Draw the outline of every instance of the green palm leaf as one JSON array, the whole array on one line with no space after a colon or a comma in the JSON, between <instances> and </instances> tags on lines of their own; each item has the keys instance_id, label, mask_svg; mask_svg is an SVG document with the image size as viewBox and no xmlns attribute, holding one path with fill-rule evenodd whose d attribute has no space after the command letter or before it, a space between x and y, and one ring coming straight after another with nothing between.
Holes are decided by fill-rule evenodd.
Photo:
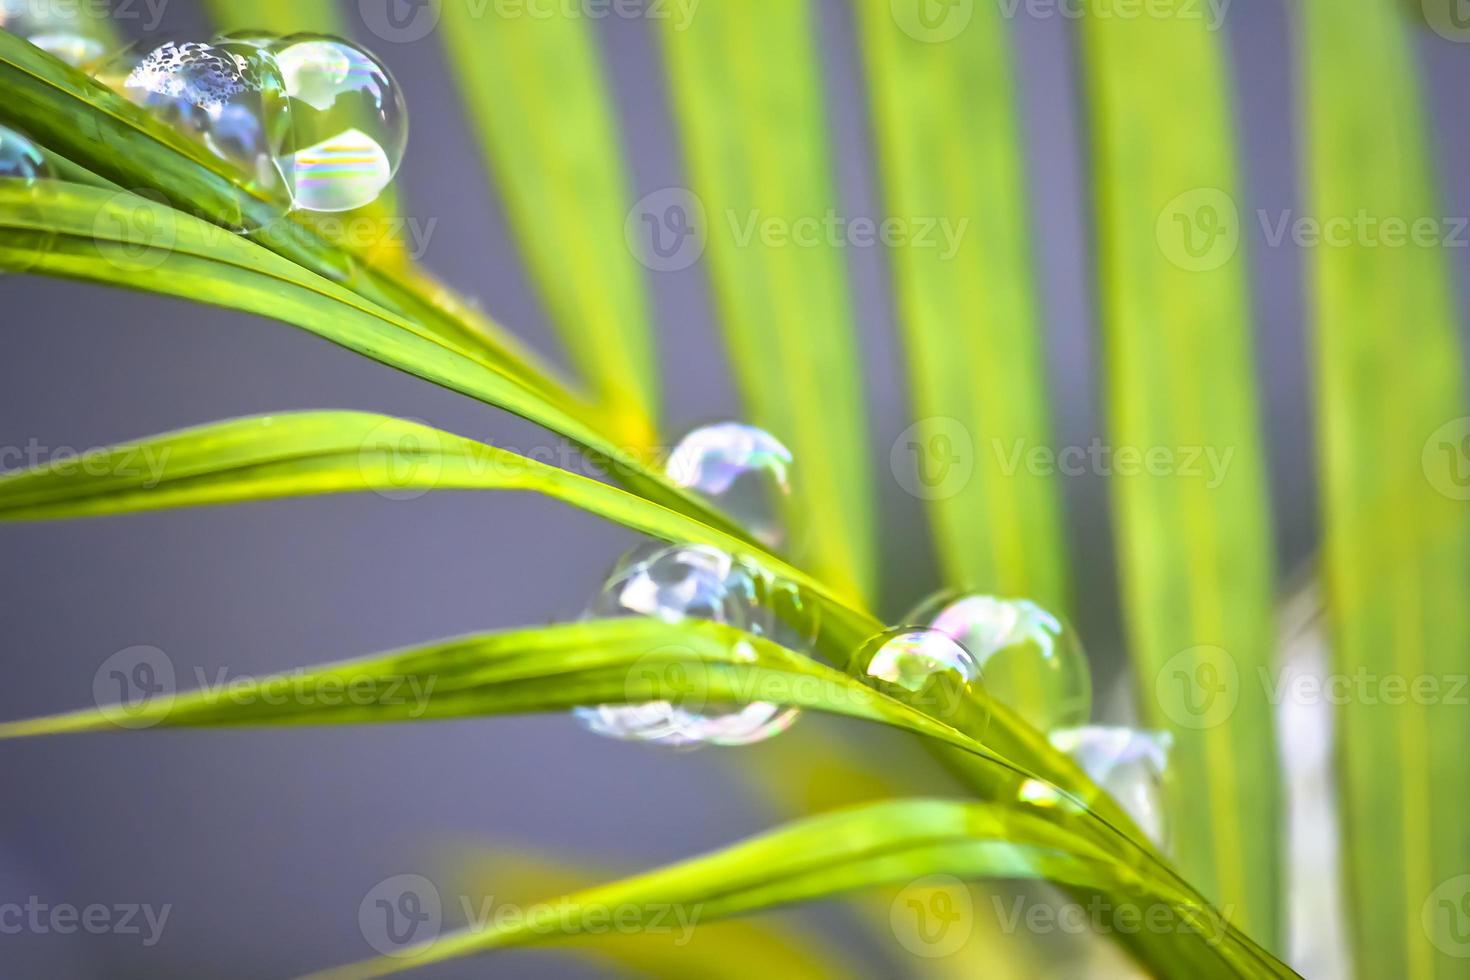
<instances>
[{"instance_id":1,"label":"green palm leaf","mask_svg":"<svg viewBox=\"0 0 1470 980\"><path fill-rule=\"evenodd\" d=\"M652 445L659 390L643 276L624 236L631 201L606 80L586 16L551 9L546 17L482 15L465 3L443 5L441 32L527 262L549 312L583 377L589 380L617 423L611 427L633 446Z\"/></svg>"},{"instance_id":2,"label":"green palm leaf","mask_svg":"<svg viewBox=\"0 0 1470 980\"><path fill-rule=\"evenodd\" d=\"M894 465L912 465L913 490L928 499L935 542L949 584L1033 598L1053 609L1065 608L1067 596L1059 497L1055 477L1006 462L1031 448L1050 445L1041 331L1034 293L1023 157L1006 25L999 8L981 3L957 36L937 44L905 31L889 0L861 0L857 3L889 218L932 233L892 252L900 322L908 355L910 387L916 425L912 446L896 446Z\"/></svg>"},{"instance_id":3,"label":"green palm leaf","mask_svg":"<svg viewBox=\"0 0 1470 980\"><path fill-rule=\"evenodd\" d=\"M1148 16L1120 18L1103 11L1084 20L1084 64L1093 139L1102 327L1106 346L1108 432L1117 456L1113 487L1125 611L1146 721L1175 734L1171 766L1181 787L1171 813L1181 867L1270 948L1279 948L1281 932L1280 856L1283 821L1271 705L1257 671L1269 668L1273 641L1270 528L1255 400L1244 255L1240 255L1234 144L1221 38L1173 2ZM1158 451L1170 454L1171 465L1158 467ZM1125 473L1125 451L1137 456Z\"/></svg>"},{"instance_id":4,"label":"green palm leaf","mask_svg":"<svg viewBox=\"0 0 1470 980\"><path fill-rule=\"evenodd\" d=\"M800 469L790 503L790 527L800 529L802 562L845 593L866 597L873 582L875 551L866 421L842 247L817 231L840 206L834 194L810 5L804 0L748 0L705 5L689 22L661 21L663 48L692 184L692 193L671 189L646 216L657 234L676 232L675 215L694 215L689 226L703 231L712 279L735 372L751 421L776 435L791 449ZM682 238L683 248L693 248L697 239Z\"/></svg>"},{"instance_id":5,"label":"green palm leaf","mask_svg":"<svg viewBox=\"0 0 1470 980\"><path fill-rule=\"evenodd\" d=\"M1388 684L1361 690L1336 709L1350 937L1358 976L1462 977L1468 947L1460 938L1461 910L1470 886L1470 839L1462 828L1466 796L1462 748L1470 737L1470 714L1449 692L1466 675L1470 635L1470 519L1462 477L1467 423L1458 332L1443 236L1454 231L1438 218L1411 35L1401 9L1388 0L1356 4L1351 14L1315 0L1303 6L1309 212L1325 224L1367 216L1380 224L1323 242L1309 257L1315 311L1318 423L1325 527L1324 576L1336 675L1398 680L1416 695L1396 698ZM1389 221L1398 221L1411 233L1427 219L1431 237L1391 242Z\"/></svg>"}]
</instances>

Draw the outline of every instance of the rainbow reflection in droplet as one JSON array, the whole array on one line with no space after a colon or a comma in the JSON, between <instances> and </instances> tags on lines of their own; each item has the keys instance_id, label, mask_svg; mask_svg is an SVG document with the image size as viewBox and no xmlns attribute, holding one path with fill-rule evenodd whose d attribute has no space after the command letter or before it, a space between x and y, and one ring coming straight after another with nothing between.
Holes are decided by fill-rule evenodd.
<instances>
[{"instance_id":1,"label":"rainbow reflection in droplet","mask_svg":"<svg viewBox=\"0 0 1470 980\"><path fill-rule=\"evenodd\" d=\"M787 542L780 511L782 500L790 494L793 457L789 449L771 434L753 426L731 422L695 428L681 440L670 455L665 468L670 479L676 484L696 491L710 500L743 526L759 541L773 547L783 547Z\"/></svg>"}]
</instances>

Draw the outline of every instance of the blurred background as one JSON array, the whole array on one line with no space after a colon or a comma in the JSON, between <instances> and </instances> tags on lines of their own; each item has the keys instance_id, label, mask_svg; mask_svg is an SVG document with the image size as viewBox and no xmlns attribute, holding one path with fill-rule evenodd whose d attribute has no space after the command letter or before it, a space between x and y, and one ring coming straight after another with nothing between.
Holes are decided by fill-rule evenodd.
<instances>
[{"instance_id":1,"label":"blurred background","mask_svg":"<svg viewBox=\"0 0 1470 980\"><path fill-rule=\"evenodd\" d=\"M539 850L613 869L646 867L707 850L770 826L779 812L750 787L749 768L776 767L787 736L747 749L674 753L596 738L565 717L329 730L120 734L0 744L0 901L170 905L166 928L152 947L137 936L0 935L4 977L279 977L371 955L357 920L363 896L392 875L440 875L442 849L465 842ZM0 719L89 705L95 672L111 654L140 644L166 651L185 685L363 654L439 636L574 617L632 536L589 516L530 496L439 493L404 502L362 495L0 529L0 628L7 668L0 690ZM211 420L287 409L350 408L410 417L527 453L552 444L532 427L278 324L207 307L64 281L0 277L8 355L0 359L0 446L51 456ZM1319 541L1303 251L1269 243L1256 212L1301 214L1299 94L1291 50L1294 3L1237 0L1225 16L1241 148L1244 225L1279 583L1301 582ZM1018 5L1011 22L1056 446L1086 446L1101 434L1098 327L1075 20ZM564 362L485 170L437 37L388 44L366 29L358 3L343 2L343 16L395 72L411 107L410 147L396 184L414 257L554 361ZM882 615L893 619L939 585L924 508L889 470L889 449L912 421L884 247L844 250L861 340L874 483L879 492ZM741 415L704 265L649 276L670 432ZM1076 623L1092 661L1100 720L1130 720L1108 478L1095 473L1062 479ZM619 113L635 198L687 184L657 45L645 16L606 16L595 24ZM841 211L883 217L855 19L845 0L812 0ZM1423 30L1417 38L1445 215L1470 215L1470 127L1461 104L1470 84L1470 48ZM789 915L826 922L873 975L904 975L904 951L827 905ZM192 0L156 0L118 23L125 32L209 37L209 21ZM533 951L493 961L494 975L602 976L589 964ZM908 749L855 723L805 717L790 738L811 727L900 755ZM484 976L490 964L470 962L427 970L425 976ZM1468 250L1449 249L1462 314Z\"/></svg>"}]
</instances>

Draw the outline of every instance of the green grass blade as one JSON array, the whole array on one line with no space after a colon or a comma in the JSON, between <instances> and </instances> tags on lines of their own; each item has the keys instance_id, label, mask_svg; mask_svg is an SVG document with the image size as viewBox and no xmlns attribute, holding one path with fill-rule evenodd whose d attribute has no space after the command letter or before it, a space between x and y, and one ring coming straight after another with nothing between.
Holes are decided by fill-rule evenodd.
<instances>
[{"instance_id":1,"label":"green grass blade","mask_svg":"<svg viewBox=\"0 0 1470 980\"><path fill-rule=\"evenodd\" d=\"M205 5L217 27L222 30L257 29L283 35L305 32L344 36L348 33L336 0L205 0Z\"/></svg>"},{"instance_id":2,"label":"green grass blade","mask_svg":"<svg viewBox=\"0 0 1470 980\"><path fill-rule=\"evenodd\" d=\"M1255 400L1245 259L1239 251L1238 183L1223 37L1183 10L1186 0L1168 0L1150 16L1124 17L1104 8L1083 20L1084 78L1091 120L1109 442L1117 456L1112 484L1126 619L1146 723L1171 730L1176 740L1170 763L1180 790L1171 813L1177 852L1184 873L1271 949L1281 947L1280 849L1284 825L1269 690L1258 678L1272 663L1271 535ZM1229 231L1210 238L1213 216ZM1159 468L1157 453L1168 453L1172 464ZM1127 472L1123 452L1136 454Z\"/></svg>"},{"instance_id":3,"label":"green grass blade","mask_svg":"<svg viewBox=\"0 0 1470 980\"><path fill-rule=\"evenodd\" d=\"M812 10L807 0L746 0L740 3L705 3L688 22L662 21L663 49L695 199L685 206L704 213L705 248L726 339L750 421L775 434L793 450L797 469L790 505L790 526L801 529L798 551L805 565L849 594L867 596L875 573L874 514L863 394L848 293L844 249L821 232L829 215L841 215L832 180ZM672 209L645 216L657 222L672 217Z\"/></svg>"},{"instance_id":4,"label":"green grass blade","mask_svg":"<svg viewBox=\"0 0 1470 980\"><path fill-rule=\"evenodd\" d=\"M861 0L857 3L888 216L917 228L934 222L947 231L928 246L892 250L898 309L907 356L917 455L904 456L918 493L926 499L945 578L951 585L1033 598L1052 608L1065 609L1067 596L1059 495L1056 478L1023 465L1025 450L1051 445L1040 322L1034 288L1023 155L1007 26L999 6L978 4L963 31L941 44L918 39L903 28L889 0Z\"/></svg>"},{"instance_id":5,"label":"green grass blade","mask_svg":"<svg viewBox=\"0 0 1470 980\"><path fill-rule=\"evenodd\" d=\"M1355 4L1350 13L1332 4L1309 0L1302 6L1308 212L1331 230L1337 221L1353 230L1306 253L1314 304L1318 432L1325 533L1323 570L1336 676L1400 680L1414 695L1397 698L1386 684L1363 689L1335 708L1350 940L1357 976L1453 977L1465 975L1462 913L1470 890L1470 838L1463 829L1467 800L1463 746L1470 742L1470 714L1452 687L1466 677L1470 639L1470 518L1463 474L1469 428L1446 240L1454 226L1439 217L1412 27L1400 6L1386 0ZM1410 230L1393 247L1391 220ZM1409 237L1427 220L1429 237ZM1373 224L1351 224L1364 214Z\"/></svg>"},{"instance_id":6,"label":"green grass blade","mask_svg":"<svg viewBox=\"0 0 1470 980\"><path fill-rule=\"evenodd\" d=\"M441 937L432 946L402 949L396 959L380 959L315 975L320 980L344 980L387 975L493 949L535 944L583 932L583 910L611 907L640 908L672 906L703 922L883 885L906 884L936 873L971 879L998 877L1047 880L1100 896L1107 907L1159 907L1178 934L1170 938L1168 960L1153 966L1200 978L1292 976L1284 967L1261 958L1213 912L1168 891L1153 891L1118 870L1112 857L1074 838L1045 812L994 804L966 804L935 800L905 800L855 807L796 822L714 853L554 901L544 916L509 928L469 929Z\"/></svg>"},{"instance_id":7,"label":"green grass blade","mask_svg":"<svg viewBox=\"0 0 1470 980\"><path fill-rule=\"evenodd\" d=\"M643 271L629 248L624 231L631 201L613 106L588 17L558 8L540 16L507 16L475 10L471 4L451 3L442 6L440 32L524 256L551 318L573 360L631 445L652 445L658 405L658 379Z\"/></svg>"}]
</instances>

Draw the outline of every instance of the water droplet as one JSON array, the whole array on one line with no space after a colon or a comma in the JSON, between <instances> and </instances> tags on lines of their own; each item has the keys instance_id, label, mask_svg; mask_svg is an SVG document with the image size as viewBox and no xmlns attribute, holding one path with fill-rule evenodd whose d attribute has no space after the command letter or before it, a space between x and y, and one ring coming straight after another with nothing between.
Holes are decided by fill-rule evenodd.
<instances>
[{"instance_id":1,"label":"water droplet","mask_svg":"<svg viewBox=\"0 0 1470 980\"><path fill-rule=\"evenodd\" d=\"M974 698L970 692L981 683L981 667L967 649L951 636L934 629L902 627L883 632L868 641L853 660L854 673L882 691L976 738L982 737L989 720L989 712L983 701Z\"/></svg>"},{"instance_id":2,"label":"water droplet","mask_svg":"<svg viewBox=\"0 0 1470 980\"><path fill-rule=\"evenodd\" d=\"M105 42L106 34L105 21L82 9L85 5L66 4L41 0L0 0L0 28L24 39L74 67L82 67L102 57L106 52Z\"/></svg>"},{"instance_id":3,"label":"water droplet","mask_svg":"<svg viewBox=\"0 0 1470 980\"><path fill-rule=\"evenodd\" d=\"M1166 732L1150 732L1121 727L1084 726L1053 731L1049 738L1054 747L1070 756L1097 785L1111 794L1151 840L1161 847L1167 847L1168 833L1165 805L1165 783L1172 736Z\"/></svg>"},{"instance_id":4,"label":"water droplet","mask_svg":"<svg viewBox=\"0 0 1470 980\"><path fill-rule=\"evenodd\" d=\"M19 133L0 125L0 179L29 181L52 177L50 166L40 149L29 139Z\"/></svg>"},{"instance_id":5,"label":"water droplet","mask_svg":"<svg viewBox=\"0 0 1470 980\"><path fill-rule=\"evenodd\" d=\"M696 491L718 506L743 526L759 541L771 547L784 547L786 537L780 511L781 501L790 494L791 452L774 436L756 427L732 422L700 427L687 434L671 453L666 466L667 475L676 484Z\"/></svg>"},{"instance_id":6,"label":"water droplet","mask_svg":"<svg viewBox=\"0 0 1470 980\"><path fill-rule=\"evenodd\" d=\"M292 134L282 158L297 207L309 211L336 212L354 209L373 202L391 182L402 159L407 143L408 117L401 90L384 64L369 52L346 41L326 36L298 34L280 40L270 47L281 70L291 102Z\"/></svg>"},{"instance_id":7,"label":"water droplet","mask_svg":"<svg viewBox=\"0 0 1470 980\"><path fill-rule=\"evenodd\" d=\"M910 621L938 630L956 639L975 657L985 675L986 690L1042 732L1085 724L1091 711L1091 682L1087 661L1074 631L1060 619L1030 601L974 594L957 597L950 593L929 600L911 615Z\"/></svg>"},{"instance_id":8,"label":"water droplet","mask_svg":"<svg viewBox=\"0 0 1470 980\"><path fill-rule=\"evenodd\" d=\"M290 105L286 97L284 79L273 57L262 48L232 40L217 40L209 43L171 40L153 47L133 46L107 60L96 72L98 79L153 114L159 120L197 140L238 169L247 189L277 201L283 213L288 201L286 177L276 160L291 130Z\"/></svg>"},{"instance_id":9,"label":"water droplet","mask_svg":"<svg viewBox=\"0 0 1470 980\"><path fill-rule=\"evenodd\" d=\"M595 619L639 614L675 623L691 617L725 624L766 636L772 629L771 611L760 603L765 590L757 571L722 551L708 546L650 544L633 550L619 562L586 613ZM609 704L574 709L574 714L591 732L625 740L650 741L677 747L750 744L770 737L790 726L800 710L766 702L743 704L698 703L660 700L639 704Z\"/></svg>"}]
</instances>

